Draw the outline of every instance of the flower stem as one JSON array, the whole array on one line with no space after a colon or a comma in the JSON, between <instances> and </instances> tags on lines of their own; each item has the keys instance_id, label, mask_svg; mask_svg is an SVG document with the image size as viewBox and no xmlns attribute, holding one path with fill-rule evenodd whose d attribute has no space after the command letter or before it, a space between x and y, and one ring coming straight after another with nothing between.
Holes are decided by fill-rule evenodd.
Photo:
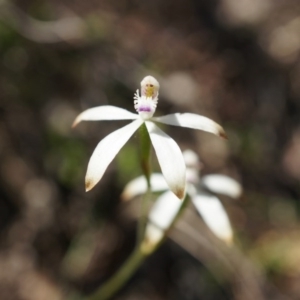
<instances>
[{"instance_id":1,"label":"flower stem","mask_svg":"<svg viewBox=\"0 0 300 300\"><path fill-rule=\"evenodd\" d=\"M114 295L117 291L121 289L124 285L145 259L149 255L141 251L140 247L136 247L134 251L123 265L113 277L105 283L93 294L84 300L104 300L108 299Z\"/></svg>"},{"instance_id":2,"label":"flower stem","mask_svg":"<svg viewBox=\"0 0 300 300\"><path fill-rule=\"evenodd\" d=\"M146 193L144 195L140 205L140 215L138 219L137 230L137 243L136 241L137 248L139 247L144 237L145 230L147 222L148 217L147 213L148 205L150 198L151 192L149 187L148 185Z\"/></svg>"},{"instance_id":3,"label":"flower stem","mask_svg":"<svg viewBox=\"0 0 300 300\"><path fill-rule=\"evenodd\" d=\"M150 187L150 179L151 173L150 158L151 146L151 142L148 131L145 125L146 124L142 124L139 129L140 148L140 152L141 164L142 170L146 178L148 187Z\"/></svg>"},{"instance_id":4,"label":"flower stem","mask_svg":"<svg viewBox=\"0 0 300 300\"><path fill-rule=\"evenodd\" d=\"M140 217L138 218L137 239L137 246L138 248L143 239L146 225L147 221L147 214L148 204L150 199L151 187L150 179L151 175L150 155L151 153L151 142L148 131L145 125L146 124L142 124L139 129L140 151L141 167L146 179L147 183L147 190L141 202Z\"/></svg>"}]
</instances>

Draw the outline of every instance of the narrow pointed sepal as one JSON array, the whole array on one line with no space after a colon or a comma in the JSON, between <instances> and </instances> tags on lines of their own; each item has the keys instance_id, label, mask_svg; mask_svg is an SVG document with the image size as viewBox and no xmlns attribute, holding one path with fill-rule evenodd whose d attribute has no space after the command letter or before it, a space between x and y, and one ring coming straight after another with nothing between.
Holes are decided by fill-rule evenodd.
<instances>
[{"instance_id":1,"label":"narrow pointed sepal","mask_svg":"<svg viewBox=\"0 0 300 300\"><path fill-rule=\"evenodd\" d=\"M98 144L91 157L88 166L86 177L86 191L90 190L99 182L108 166L110 163L120 150L142 123L144 121L137 119L131 123L115 131L107 136Z\"/></svg>"},{"instance_id":2,"label":"narrow pointed sepal","mask_svg":"<svg viewBox=\"0 0 300 300\"><path fill-rule=\"evenodd\" d=\"M227 244L231 244L233 239L233 233L231 225L227 214L220 200L216 196L200 191L198 191L196 195L192 196L192 200L197 210L202 217L205 223L216 236L226 242Z\"/></svg>"},{"instance_id":3,"label":"narrow pointed sepal","mask_svg":"<svg viewBox=\"0 0 300 300\"><path fill-rule=\"evenodd\" d=\"M225 195L235 199L240 197L242 193L242 186L235 180L225 175L217 174L213 174L209 175L203 176L201 182L204 187L212 192Z\"/></svg>"},{"instance_id":4,"label":"narrow pointed sepal","mask_svg":"<svg viewBox=\"0 0 300 300\"><path fill-rule=\"evenodd\" d=\"M176 114L171 114L160 117L156 117L152 120L159 122L171 125L190 128L195 129L206 131L212 133L225 139L227 139L227 136L223 128L218 124L212 120L206 117L199 115L191 113L174 113Z\"/></svg>"},{"instance_id":5,"label":"narrow pointed sepal","mask_svg":"<svg viewBox=\"0 0 300 300\"><path fill-rule=\"evenodd\" d=\"M166 230L171 226L174 221L176 216L178 213L183 202L182 201L178 201L177 197L175 197L173 193L169 191L167 191L157 198L149 213L149 221L155 225L156 226L164 230Z\"/></svg>"},{"instance_id":6,"label":"narrow pointed sepal","mask_svg":"<svg viewBox=\"0 0 300 300\"><path fill-rule=\"evenodd\" d=\"M72 127L74 127L79 123L82 121L90 121L111 120L133 120L138 118L139 116L136 114L121 108L107 105L108 106L101 106L88 109L84 111L76 117L75 121L73 123Z\"/></svg>"},{"instance_id":7,"label":"narrow pointed sepal","mask_svg":"<svg viewBox=\"0 0 300 300\"><path fill-rule=\"evenodd\" d=\"M149 133L150 138L156 153L162 172L167 183L170 189L178 198L182 200L185 196L186 180L186 169L182 153L179 147L175 141L169 136L161 130L152 122L146 121L145 123Z\"/></svg>"},{"instance_id":8,"label":"narrow pointed sepal","mask_svg":"<svg viewBox=\"0 0 300 300\"><path fill-rule=\"evenodd\" d=\"M171 191L167 191L160 196L156 201L150 210L148 222L146 226L145 234L145 238L142 244L144 249L152 249L159 244L166 234L175 220L184 202L179 200Z\"/></svg>"}]
</instances>

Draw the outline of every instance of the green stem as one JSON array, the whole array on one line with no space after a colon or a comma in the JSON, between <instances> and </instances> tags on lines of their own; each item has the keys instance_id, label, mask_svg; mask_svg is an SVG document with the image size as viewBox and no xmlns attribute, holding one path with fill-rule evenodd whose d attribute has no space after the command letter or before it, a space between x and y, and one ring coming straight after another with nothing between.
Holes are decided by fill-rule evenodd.
<instances>
[{"instance_id":1,"label":"green stem","mask_svg":"<svg viewBox=\"0 0 300 300\"><path fill-rule=\"evenodd\" d=\"M139 129L140 149L141 168L146 178L148 187L150 187L150 181L151 171L150 160L151 146L151 142L148 131L145 125L146 124L142 124Z\"/></svg>"},{"instance_id":2,"label":"green stem","mask_svg":"<svg viewBox=\"0 0 300 300\"><path fill-rule=\"evenodd\" d=\"M110 280L105 283L93 294L84 300L104 300L108 299L114 295L118 290L120 290L138 268L145 259L148 254L142 252L138 246L121 268L119 270Z\"/></svg>"},{"instance_id":3,"label":"green stem","mask_svg":"<svg viewBox=\"0 0 300 300\"><path fill-rule=\"evenodd\" d=\"M151 175L150 155L151 153L151 142L148 131L144 123L139 129L140 154L141 166L143 172L145 176L147 183L147 190L141 202L140 217L138 218L137 235L137 246L138 248L143 239L146 225L147 221L147 216L148 204L150 199L151 187L150 179Z\"/></svg>"},{"instance_id":4,"label":"green stem","mask_svg":"<svg viewBox=\"0 0 300 300\"><path fill-rule=\"evenodd\" d=\"M139 247L144 237L145 230L147 222L148 217L147 213L148 207L148 205L150 201L151 193L149 185L147 189L147 190L142 200L141 199L140 210L140 217L138 218L137 231L137 240L136 244L137 248Z\"/></svg>"}]
</instances>

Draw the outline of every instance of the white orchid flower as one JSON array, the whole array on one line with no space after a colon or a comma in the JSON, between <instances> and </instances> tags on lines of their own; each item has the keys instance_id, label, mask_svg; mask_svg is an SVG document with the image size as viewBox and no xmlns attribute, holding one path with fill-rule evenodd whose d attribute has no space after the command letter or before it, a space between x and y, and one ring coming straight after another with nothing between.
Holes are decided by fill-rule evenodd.
<instances>
[{"instance_id":1,"label":"white orchid flower","mask_svg":"<svg viewBox=\"0 0 300 300\"><path fill-rule=\"evenodd\" d=\"M115 120L134 120L134 121L110 134L100 141L93 153L90 159L86 175L86 191L90 190L99 182L108 166L113 159L124 145L138 128L144 123L147 129L161 168L162 173L169 188L179 199L183 199L185 195L186 175L186 169L183 157L180 148L174 140L156 126L155 122L203 130L217 135L222 137L226 137L225 133L222 127L210 119L196 114L188 113L177 113L155 118L153 115L156 109L158 99L159 83L153 76L146 76L141 83L141 97L138 89L134 96L134 104L137 114L115 106L101 106L89 109L81 113L74 121L73 127L82 121Z\"/></svg>"},{"instance_id":2,"label":"white orchid flower","mask_svg":"<svg viewBox=\"0 0 300 300\"><path fill-rule=\"evenodd\" d=\"M199 173L200 163L196 154L190 150L185 150L183 154L187 169L187 192L196 208L206 224L215 235L229 244L232 242L233 236L232 228L227 214L222 203L215 194L222 194L234 198L238 198L242 192L242 187L238 182L228 176L217 174L207 175L200 178L198 174ZM183 202L178 201L169 191L167 191L158 198L151 209L149 216L149 220L146 229L146 240L154 244L159 242L171 225ZM127 184L122 194L123 200L128 200L140 194L144 193L147 187L146 181L144 177L138 177ZM155 173L150 177L152 191L158 192L168 190L168 185L161 174Z\"/></svg>"}]
</instances>

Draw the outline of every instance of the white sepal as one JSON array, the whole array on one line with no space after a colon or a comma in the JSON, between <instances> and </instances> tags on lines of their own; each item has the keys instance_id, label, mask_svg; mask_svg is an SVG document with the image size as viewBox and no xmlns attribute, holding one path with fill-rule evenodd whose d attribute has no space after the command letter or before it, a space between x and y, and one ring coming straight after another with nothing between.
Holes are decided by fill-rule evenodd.
<instances>
[{"instance_id":1,"label":"white sepal","mask_svg":"<svg viewBox=\"0 0 300 300\"><path fill-rule=\"evenodd\" d=\"M150 211L145 233L145 239L149 244L153 246L160 242L165 235L166 231L169 229L173 222L183 203L183 201L179 201L178 199L172 192L168 191L161 195L156 201Z\"/></svg>"},{"instance_id":2,"label":"white sepal","mask_svg":"<svg viewBox=\"0 0 300 300\"><path fill-rule=\"evenodd\" d=\"M186 169L182 153L179 147L175 141L169 136L161 130L152 122L146 121L145 123L149 133L151 141L155 150L162 172L167 183L170 189L179 199L183 199L185 197L186 175Z\"/></svg>"},{"instance_id":3,"label":"white sepal","mask_svg":"<svg viewBox=\"0 0 300 300\"><path fill-rule=\"evenodd\" d=\"M176 126L184 127L206 131L217 135L224 138L227 138L226 134L223 128L218 124L212 120L206 117L200 115L189 113L174 113L176 114L171 114L160 117L156 117L152 119L155 121Z\"/></svg>"},{"instance_id":4,"label":"white sepal","mask_svg":"<svg viewBox=\"0 0 300 300\"><path fill-rule=\"evenodd\" d=\"M222 194L228 196L232 198L239 198L242 193L242 188L240 184L235 180L225 175L214 174L210 175L203 176L201 181L203 186L212 192Z\"/></svg>"},{"instance_id":5,"label":"white sepal","mask_svg":"<svg viewBox=\"0 0 300 300\"><path fill-rule=\"evenodd\" d=\"M78 115L73 124L72 127L75 127L79 122L84 121L90 121L111 120L133 120L138 118L139 116L136 114L124 109L118 107L112 106L106 105L108 106L100 106L88 109L84 111L80 114Z\"/></svg>"},{"instance_id":6,"label":"white sepal","mask_svg":"<svg viewBox=\"0 0 300 300\"><path fill-rule=\"evenodd\" d=\"M177 197L170 191L168 191L164 193L159 197L158 197L151 209L149 215L149 221L158 227L164 230L166 230L170 227L174 220L174 219L178 212L183 202L184 201L179 201Z\"/></svg>"},{"instance_id":7,"label":"white sepal","mask_svg":"<svg viewBox=\"0 0 300 300\"><path fill-rule=\"evenodd\" d=\"M210 229L215 235L229 244L231 243L233 238L233 234L229 219L227 214L220 200L216 196L202 192L203 191L198 191L198 193L191 198L197 210L202 217L204 221Z\"/></svg>"},{"instance_id":8,"label":"white sepal","mask_svg":"<svg viewBox=\"0 0 300 300\"><path fill-rule=\"evenodd\" d=\"M91 157L88 166L86 177L86 191L91 190L99 181L102 177L106 169L115 156L129 139L136 130L140 127L143 122L140 118L131 123L115 131L107 136L98 144Z\"/></svg>"}]
</instances>

